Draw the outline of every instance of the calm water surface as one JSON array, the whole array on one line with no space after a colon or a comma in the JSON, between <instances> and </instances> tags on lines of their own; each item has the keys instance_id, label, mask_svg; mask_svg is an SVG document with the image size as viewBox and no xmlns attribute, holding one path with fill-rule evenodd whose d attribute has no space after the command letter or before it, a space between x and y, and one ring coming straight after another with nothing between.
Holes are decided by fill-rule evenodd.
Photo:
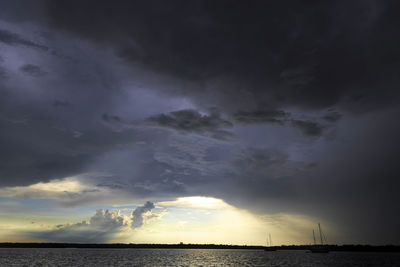
<instances>
[{"instance_id":1,"label":"calm water surface","mask_svg":"<svg viewBox=\"0 0 400 267\"><path fill-rule=\"evenodd\" d=\"M269 252L253 250L221 250L199 249L32 249L25 249L21 248L13 249L4 248L0 250L0 266L104 266L279 266L284 267L289 266L306 267L325 266L361 266L365 267L374 266L400 266L400 254L394 253L382 253L332 252L328 254L318 254L306 253L303 251L285 251Z\"/></svg>"}]
</instances>

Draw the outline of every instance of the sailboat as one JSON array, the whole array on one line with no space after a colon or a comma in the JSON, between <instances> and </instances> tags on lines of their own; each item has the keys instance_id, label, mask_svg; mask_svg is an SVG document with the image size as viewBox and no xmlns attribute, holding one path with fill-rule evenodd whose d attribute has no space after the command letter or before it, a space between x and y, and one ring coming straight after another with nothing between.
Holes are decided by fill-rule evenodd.
<instances>
[{"instance_id":1,"label":"sailboat","mask_svg":"<svg viewBox=\"0 0 400 267\"><path fill-rule=\"evenodd\" d=\"M272 244L271 234L268 234L267 239L267 246L265 247L264 248L265 251L276 251L276 247L273 247Z\"/></svg>"},{"instance_id":2,"label":"sailboat","mask_svg":"<svg viewBox=\"0 0 400 267\"><path fill-rule=\"evenodd\" d=\"M329 248L323 243L324 236L321 227L319 222L318 225L320 238L320 242L322 243L318 244L316 242L315 234L313 228L313 232L314 246L313 244L310 248L310 251L313 253L327 253L329 252Z\"/></svg>"}]
</instances>

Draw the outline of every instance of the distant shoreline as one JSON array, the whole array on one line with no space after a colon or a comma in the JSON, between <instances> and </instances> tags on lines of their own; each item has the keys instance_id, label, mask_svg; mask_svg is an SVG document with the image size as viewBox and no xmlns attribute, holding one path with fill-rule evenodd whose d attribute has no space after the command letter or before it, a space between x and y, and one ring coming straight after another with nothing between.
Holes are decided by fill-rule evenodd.
<instances>
[{"instance_id":1,"label":"distant shoreline","mask_svg":"<svg viewBox=\"0 0 400 267\"><path fill-rule=\"evenodd\" d=\"M0 244L0 248L88 248L111 249L140 249L144 248L163 249L240 249L259 250L263 250L268 247L262 246L233 245L215 244L182 244L184 243L176 244L124 244L120 243L104 244L95 244L73 243L18 243L4 242ZM331 251L343 251L366 252L400 252L400 246L390 245L381 246L363 245L323 245ZM308 250L313 246L309 245L284 245L280 246L272 246L277 250Z\"/></svg>"}]
</instances>

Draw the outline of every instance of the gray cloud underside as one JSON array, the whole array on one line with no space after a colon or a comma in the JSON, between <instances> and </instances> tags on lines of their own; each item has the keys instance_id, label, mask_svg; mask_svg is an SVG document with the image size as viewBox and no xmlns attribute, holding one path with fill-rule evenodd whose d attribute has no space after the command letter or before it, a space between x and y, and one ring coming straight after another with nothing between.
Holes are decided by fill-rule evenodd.
<instances>
[{"instance_id":1,"label":"gray cloud underside","mask_svg":"<svg viewBox=\"0 0 400 267\"><path fill-rule=\"evenodd\" d=\"M212 111L210 115L201 115L198 111L194 110L181 110L166 114L162 114L148 118L147 120L149 124L162 127L169 128L182 132L193 132L201 134L209 134L213 137L219 139L224 139L231 136L233 134L223 129L230 128L234 125L227 120L222 119L218 113Z\"/></svg>"},{"instance_id":2,"label":"gray cloud underside","mask_svg":"<svg viewBox=\"0 0 400 267\"><path fill-rule=\"evenodd\" d=\"M43 70L38 66L30 64L27 64L20 67L20 71L21 71L27 74L32 76L37 77L41 76L46 75L46 71Z\"/></svg>"},{"instance_id":3,"label":"gray cloud underside","mask_svg":"<svg viewBox=\"0 0 400 267\"><path fill-rule=\"evenodd\" d=\"M183 133L210 134L212 138L223 139L233 136L233 134L225 129L233 128L234 124L241 125L251 125L276 124L278 125L292 127L299 130L304 136L315 137L319 137L323 135L324 130L324 126L318 122L306 120L291 119L290 114L280 110L260 111L261 110L249 112L240 111L232 115L232 122L226 119L222 119L218 113L212 113L209 115L203 115L195 110L180 110L165 114L161 114L147 118L147 124L150 125L173 129ZM120 118L115 116L109 116L105 113L102 118L108 122L120 122Z\"/></svg>"},{"instance_id":4,"label":"gray cloud underside","mask_svg":"<svg viewBox=\"0 0 400 267\"><path fill-rule=\"evenodd\" d=\"M258 124L271 123L282 124L286 121L285 120L289 115L289 114L281 110L258 110L250 112L243 111L239 111L234 114L233 115L233 120L239 123L246 124Z\"/></svg>"},{"instance_id":5,"label":"gray cloud underside","mask_svg":"<svg viewBox=\"0 0 400 267\"><path fill-rule=\"evenodd\" d=\"M322 126L315 122L309 121L295 120L291 120L291 125L296 128L300 130L302 134L309 136L319 136L322 134L323 130L323 126Z\"/></svg>"},{"instance_id":6,"label":"gray cloud underside","mask_svg":"<svg viewBox=\"0 0 400 267\"><path fill-rule=\"evenodd\" d=\"M43 45L34 42L24 38L21 36L15 33L2 29L0 29L0 42L2 42L9 45L19 45L26 46L34 48L45 51L49 50L49 48Z\"/></svg>"},{"instance_id":7,"label":"gray cloud underside","mask_svg":"<svg viewBox=\"0 0 400 267\"><path fill-rule=\"evenodd\" d=\"M125 1L113 7L114 13L108 12L110 5L108 1L93 1L83 3L79 1L47 2L47 11L55 27L95 41L105 43L114 47L121 57L130 62L139 62L159 72L163 72L193 82L199 82L199 86L185 86L181 92L187 95L198 95L200 91L211 94L227 107L235 100L238 105L245 107L256 104L259 109L265 106L283 106L292 105L310 108L324 108L340 103L350 109L363 111L385 105L393 97L398 98L395 80L399 54L397 47L399 40L397 33L397 9L399 4L395 1L380 3L366 1L309 3L291 2L268 3L258 0L244 6L240 1L197 1L193 3L178 1L167 3L160 1L133 2ZM208 92L205 84L221 79L235 82L221 83L226 87L234 87ZM378 86L385 81L386 87ZM378 93L374 87L381 87Z\"/></svg>"},{"instance_id":8,"label":"gray cloud underside","mask_svg":"<svg viewBox=\"0 0 400 267\"><path fill-rule=\"evenodd\" d=\"M342 114L338 113L340 112L330 111L332 112L329 112L322 117L325 120L331 122L335 122L341 119L342 118Z\"/></svg>"}]
</instances>

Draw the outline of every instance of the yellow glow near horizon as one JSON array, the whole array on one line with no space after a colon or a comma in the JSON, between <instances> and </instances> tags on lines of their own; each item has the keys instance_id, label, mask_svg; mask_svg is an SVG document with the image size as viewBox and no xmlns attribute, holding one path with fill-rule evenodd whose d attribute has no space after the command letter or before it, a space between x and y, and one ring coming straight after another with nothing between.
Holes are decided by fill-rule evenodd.
<instances>
[{"instance_id":1,"label":"yellow glow near horizon","mask_svg":"<svg viewBox=\"0 0 400 267\"><path fill-rule=\"evenodd\" d=\"M275 244L305 244L313 242L311 233L315 223L316 219L306 216L298 214L287 214L283 213L275 214L256 214L244 209L240 209L228 204L223 200L218 198L199 196L177 198L173 201L158 202L157 205L166 207L168 211L162 220L157 221L138 230L129 242L155 242L156 239L160 243L214 243L233 244L266 245L266 237L269 232Z\"/></svg>"},{"instance_id":2,"label":"yellow glow near horizon","mask_svg":"<svg viewBox=\"0 0 400 267\"><path fill-rule=\"evenodd\" d=\"M124 227L108 242L145 243L205 243L230 244L266 245L266 237L270 232L275 245L286 244L308 244L312 242L312 230L319 220L304 215L283 213L275 214L257 214L247 210L238 208L228 204L223 199L201 196L192 196L188 197L181 197L174 200L155 203L157 209L144 215L144 224L138 228ZM58 216L42 218L32 215L16 216L12 218L8 215L0 216L0 234L4 241L10 240L27 242L33 240L28 236L24 237L23 233L27 231L40 231L54 229L57 224L78 223L84 220L89 221L93 213L81 214L79 219L75 216ZM52 182L35 184L33 189L44 191L48 190L52 191L54 185L65 186L71 190L78 190L79 186L72 180L66 182L57 180ZM332 236L328 225L323 222L325 232L328 236Z\"/></svg>"},{"instance_id":3,"label":"yellow glow near horizon","mask_svg":"<svg viewBox=\"0 0 400 267\"><path fill-rule=\"evenodd\" d=\"M86 188L80 183L77 179L73 177L63 179L55 179L48 182L41 182L27 186L23 186L7 187L0 188L0 197L18 198L27 199L31 199L45 197L55 197L61 193L66 192L76 193L80 192Z\"/></svg>"},{"instance_id":4,"label":"yellow glow near horizon","mask_svg":"<svg viewBox=\"0 0 400 267\"><path fill-rule=\"evenodd\" d=\"M165 206L170 206L185 207L190 208L211 209L220 209L232 207L225 202L223 200L211 197L199 196L192 196L190 197L182 197L178 198L174 201L169 201L159 202L158 204Z\"/></svg>"},{"instance_id":5,"label":"yellow glow near horizon","mask_svg":"<svg viewBox=\"0 0 400 267\"><path fill-rule=\"evenodd\" d=\"M78 192L82 190L83 190L83 186L78 181L73 178L68 178L61 180L57 179L55 180L51 180L50 182L44 183L42 182L28 186L28 188L36 190L55 192L62 192L66 191L71 192Z\"/></svg>"}]
</instances>

